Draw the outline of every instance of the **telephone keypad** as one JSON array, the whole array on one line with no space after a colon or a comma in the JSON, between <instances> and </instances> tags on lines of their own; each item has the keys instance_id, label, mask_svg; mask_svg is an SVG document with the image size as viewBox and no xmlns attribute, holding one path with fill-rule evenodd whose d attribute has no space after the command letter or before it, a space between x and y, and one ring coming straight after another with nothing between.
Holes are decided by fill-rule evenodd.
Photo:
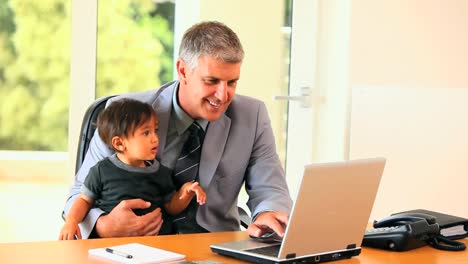
<instances>
[{"instance_id":1,"label":"telephone keypad","mask_svg":"<svg viewBox=\"0 0 468 264\"><path fill-rule=\"evenodd\" d=\"M366 235L373 235L389 233L401 232L405 232L409 231L407 226L403 225L401 226L396 226L384 227L374 228L366 230Z\"/></svg>"}]
</instances>

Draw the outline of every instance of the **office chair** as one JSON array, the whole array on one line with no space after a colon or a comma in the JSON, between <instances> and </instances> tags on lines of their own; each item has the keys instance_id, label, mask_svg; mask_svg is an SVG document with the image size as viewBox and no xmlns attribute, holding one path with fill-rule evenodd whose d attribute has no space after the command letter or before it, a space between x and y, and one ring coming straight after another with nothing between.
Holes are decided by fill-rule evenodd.
<instances>
[{"instance_id":1,"label":"office chair","mask_svg":"<svg viewBox=\"0 0 468 264\"><path fill-rule=\"evenodd\" d=\"M88 108L84 115L81 127L80 136L78 145L76 162L75 173L76 174L81 166L83 162L91 140L94 134L95 130L97 126L97 118L99 113L105 108L107 101L116 95L111 95L102 97L93 102ZM240 218L240 223L242 227L246 229L251 222L250 217L244 209L238 206L238 211Z\"/></svg>"},{"instance_id":2,"label":"office chair","mask_svg":"<svg viewBox=\"0 0 468 264\"><path fill-rule=\"evenodd\" d=\"M75 170L75 174L77 173L83 162L87 151L89 147L89 144L94 134L95 130L97 126L97 122L98 114L104 109L106 104L109 99L115 96L115 95L108 96L102 97L96 100L89 106L84 115L82 122L79 141L77 151L76 165Z\"/></svg>"}]
</instances>

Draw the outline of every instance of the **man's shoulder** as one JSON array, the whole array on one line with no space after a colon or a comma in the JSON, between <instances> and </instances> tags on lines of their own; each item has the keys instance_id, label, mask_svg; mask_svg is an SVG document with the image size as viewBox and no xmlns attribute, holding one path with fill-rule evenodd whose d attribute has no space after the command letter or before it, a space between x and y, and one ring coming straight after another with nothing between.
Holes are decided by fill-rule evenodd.
<instances>
[{"instance_id":1,"label":"man's shoulder","mask_svg":"<svg viewBox=\"0 0 468 264\"><path fill-rule=\"evenodd\" d=\"M249 96L241 95L237 95L231 103L226 112L226 115L230 116L233 115L244 113L248 113L249 116L260 111L261 108L265 108L265 106L264 102L258 99Z\"/></svg>"},{"instance_id":2,"label":"man's shoulder","mask_svg":"<svg viewBox=\"0 0 468 264\"><path fill-rule=\"evenodd\" d=\"M247 96L241 95L236 95L235 99L231 103L224 115L229 118L232 124L244 126L254 126L264 122L268 119L268 111L263 101L258 99Z\"/></svg>"},{"instance_id":3,"label":"man's shoulder","mask_svg":"<svg viewBox=\"0 0 468 264\"><path fill-rule=\"evenodd\" d=\"M157 90L159 89L153 89L149 90L140 92L135 92L125 93L112 98L109 101L109 103L126 98L134 99L142 102L150 104L156 100L157 96Z\"/></svg>"},{"instance_id":4,"label":"man's shoulder","mask_svg":"<svg viewBox=\"0 0 468 264\"><path fill-rule=\"evenodd\" d=\"M235 98L234 98L233 102L246 103L263 104L263 101L259 99L252 97L244 95L236 94Z\"/></svg>"},{"instance_id":5,"label":"man's shoulder","mask_svg":"<svg viewBox=\"0 0 468 264\"><path fill-rule=\"evenodd\" d=\"M110 100L111 102L114 101L125 98L129 98L141 101L147 103L151 104L156 100L159 95L167 89L171 89L178 82L176 81L172 81L170 82L165 84L158 88L148 90L139 92L131 92L122 94L115 97Z\"/></svg>"},{"instance_id":6,"label":"man's shoulder","mask_svg":"<svg viewBox=\"0 0 468 264\"><path fill-rule=\"evenodd\" d=\"M237 94L231 103L230 108L233 108L237 110L241 110L242 109L250 111L252 109L258 108L260 106L264 105L264 102L258 99L249 96L241 95Z\"/></svg>"}]
</instances>

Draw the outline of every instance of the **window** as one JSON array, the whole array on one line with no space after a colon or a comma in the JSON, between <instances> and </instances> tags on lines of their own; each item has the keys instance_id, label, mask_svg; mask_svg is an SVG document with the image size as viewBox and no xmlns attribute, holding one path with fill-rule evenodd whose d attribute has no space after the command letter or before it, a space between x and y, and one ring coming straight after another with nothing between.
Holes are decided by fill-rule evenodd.
<instances>
[{"instance_id":1,"label":"window","mask_svg":"<svg viewBox=\"0 0 468 264\"><path fill-rule=\"evenodd\" d=\"M175 3L168 1L155 1L149 0L137 1L128 0L124 1L99 1L98 12L96 96L97 98L107 95L146 90L157 87L173 79L173 39Z\"/></svg>"},{"instance_id":2,"label":"window","mask_svg":"<svg viewBox=\"0 0 468 264\"><path fill-rule=\"evenodd\" d=\"M4 0L0 2L0 65L0 120L1 124L0 137L0 150L67 151L68 127L69 83L70 47L70 1L59 0L35 1Z\"/></svg>"},{"instance_id":3,"label":"window","mask_svg":"<svg viewBox=\"0 0 468 264\"><path fill-rule=\"evenodd\" d=\"M9 242L54 239L57 232L55 227L61 225L60 213L63 208L64 200L68 191L67 157L70 81L70 63L71 1L61 0L0 0L0 197L4 202L0 203L0 242ZM33 224L30 217L35 217Z\"/></svg>"}]
</instances>

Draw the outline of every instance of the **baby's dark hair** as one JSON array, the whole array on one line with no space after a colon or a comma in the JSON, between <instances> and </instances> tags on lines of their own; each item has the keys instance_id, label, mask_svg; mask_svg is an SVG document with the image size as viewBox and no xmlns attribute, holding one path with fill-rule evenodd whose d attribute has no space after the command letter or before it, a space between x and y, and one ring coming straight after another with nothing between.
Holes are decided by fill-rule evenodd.
<instances>
[{"instance_id":1,"label":"baby's dark hair","mask_svg":"<svg viewBox=\"0 0 468 264\"><path fill-rule=\"evenodd\" d=\"M115 151L119 151L112 146L112 138L116 136L127 137L133 134L137 127L150 120L153 116L156 117L156 114L152 106L146 103L132 99L125 98L113 102L101 112L99 114L97 122L97 127L99 135L105 144Z\"/></svg>"}]
</instances>

